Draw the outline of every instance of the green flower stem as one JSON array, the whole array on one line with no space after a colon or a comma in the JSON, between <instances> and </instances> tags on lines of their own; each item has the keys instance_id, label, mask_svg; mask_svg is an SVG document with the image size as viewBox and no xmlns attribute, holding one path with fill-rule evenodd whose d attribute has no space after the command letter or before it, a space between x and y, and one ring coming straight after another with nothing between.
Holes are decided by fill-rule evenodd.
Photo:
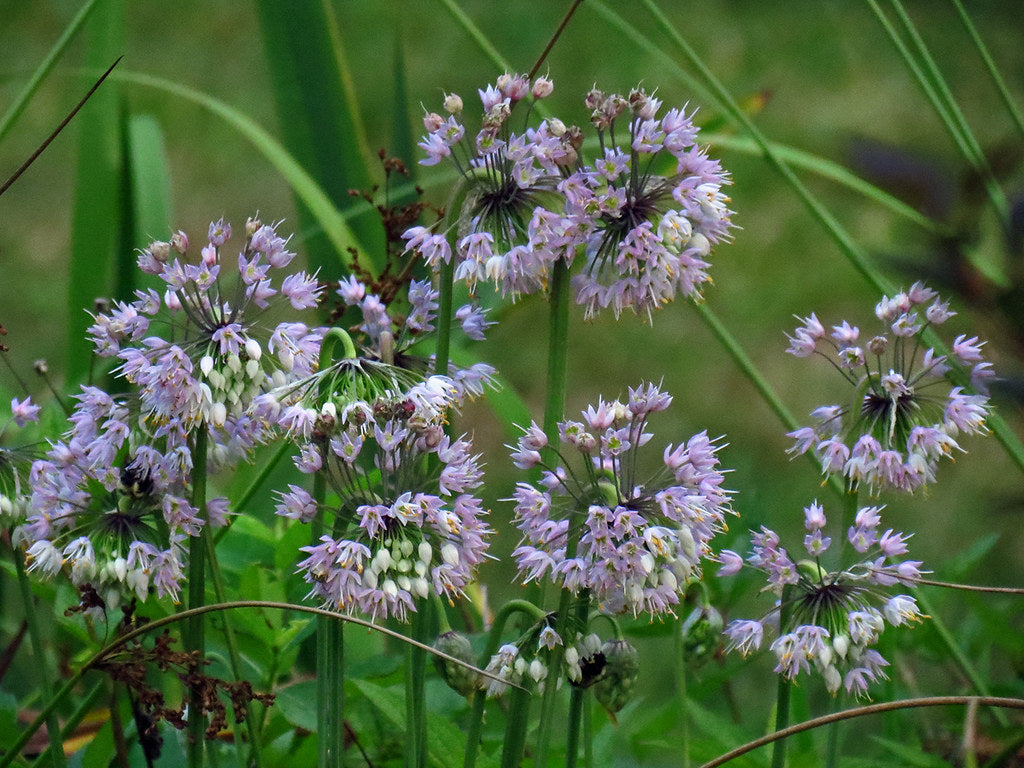
<instances>
[{"instance_id":1,"label":"green flower stem","mask_svg":"<svg viewBox=\"0 0 1024 768\"><path fill-rule=\"evenodd\" d=\"M1004 104L1019 132L1024 136L1024 117L1015 102L1006 84L994 62L989 52L964 8L960 0L951 0L963 24L985 65L997 89Z\"/></svg>"},{"instance_id":2,"label":"green flower stem","mask_svg":"<svg viewBox=\"0 0 1024 768\"><path fill-rule=\"evenodd\" d=\"M679 703L677 712L679 720L679 731L682 743L682 768L690 768L691 763L690 748L690 715L687 705L687 671L682 629L683 620L678 618L674 621L673 644L673 650L675 658L674 666L676 677L677 696Z\"/></svg>"},{"instance_id":3,"label":"green flower stem","mask_svg":"<svg viewBox=\"0 0 1024 768\"><path fill-rule=\"evenodd\" d=\"M561 637L563 643L554 647L550 655L539 719L535 755L535 766L541 767L547 765L547 758L558 688L557 683L562 673L565 645L569 640L568 628L570 623L570 612L574 595L568 589L562 588L554 628ZM576 556L584 515L583 510L574 509L569 518L565 559L570 560Z\"/></svg>"},{"instance_id":4,"label":"green flower stem","mask_svg":"<svg viewBox=\"0 0 1024 768\"><path fill-rule=\"evenodd\" d=\"M189 622L193 619L211 613L244 608L290 611L328 617L335 621L354 624L382 634L407 644L418 644L414 641L400 633L369 621L320 608L278 601L245 600L205 605L194 609L189 609L153 620L118 637L92 655L64 684L0 757L0 768L6 768L19 758L20 753L31 738L55 711L59 705L72 691L86 673L135 638L178 622ZM488 677L494 676L450 655L426 646L422 646L429 653ZM511 684L518 690L523 690L521 686Z\"/></svg>"},{"instance_id":5,"label":"green flower stem","mask_svg":"<svg viewBox=\"0 0 1024 768\"><path fill-rule=\"evenodd\" d=\"M406 740L405 765L409 768L427 768L427 715L425 699L426 655L424 647L429 639L431 602L427 600L418 600L411 618L411 634L418 644L406 646L406 666L405 670Z\"/></svg>"},{"instance_id":6,"label":"green flower stem","mask_svg":"<svg viewBox=\"0 0 1024 768\"><path fill-rule=\"evenodd\" d=\"M547 372L547 387L543 427L548 439L549 446L546 450L545 461L550 464L554 459L553 446L558 444L559 437L557 424L563 417L566 393L569 306L570 302L569 290L570 286L568 266L560 258L554 265L550 286L549 330Z\"/></svg>"},{"instance_id":7,"label":"green flower stem","mask_svg":"<svg viewBox=\"0 0 1024 768\"><path fill-rule=\"evenodd\" d=\"M188 589L187 606L193 611L205 605L205 569L207 540L209 536L209 526L204 524L198 536L191 537L189 541ZM208 428L204 422L200 422L196 429L192 449L192 503L201 519L206 519L206 499ZM205 728L202 692L197 689L190 692L187 731L187 754L189 768L204 768ZM186 623L183 640L186 651L197 654L201 658L205 656L205 623L201 614L195 614Z\"/></svg>"},{"instance_id":8,"label":"green flower stem","mask_svg":"<svg viewBox=\"0 0 1024 768\"><path fill-rule=\"evenodd\" d=\"M593 713L594 705L592 699L588 699L583 711L584 751L584 768L594 768L593 730Z\"/></svg>"},{"instance_id":9,"label":"green flower stem","mask_svg":"<svg viewBox=\"0 0 1024 768\"><path fill-rule=\"evenodd\" d=\"M582 713L584 706L589 700L586 695L588 691L584 688L572 687L570 694L567 739L566 748L566 768L576 768L578 758ZM575 619L578 626L583 627L587 626L591 599L589 589L582 591L577 602ZM549 676L547 684L552 686L557 681L556 677L553 681ZM567 633L563 632L563 646L568 640Z\"/></svg>"},{"instance_id":10,"label":"green flower stem","mask_svg":"<svg viewBox=\"0 0 1024 768\"><path fill-rule=\"evenodd\" d=\"M436 324L438 328L434 372L438 375L447 375L449 368L451 327L453 315L454 274L454 257L447 262L442 262L440 267L438 288L439 292L438 309Z\"/></svg>"},{"instance_id":11,"label":"green flower stem","mask_svg":"<svg viewBox=\"0 0 1024 768\"><path fill-rule=\"evenodd\" d=\"M316 640L316 675L318 768L339 768L343 764L344 748L344 648L343 623L321 614L317 619ZM339 329L332 328L328 333L321 349L321 366L325 358L330 363L335 341L348 339L347 350L351 343L348 335ZM323 472L318 472L314 474L312 497L318 507L323 506L326 496L326 478ZM313 544L317 543L323 532L323 515L316 515L312 529ZM332 334L336 329L341 333Z\"/></svg>"},{"instance_id":12,"label":"green flower stem","mask_svg":"<svg viewBox=\"0 0 1024 768\"><path fill-rule=\"evenodd\" d=\"M776 732L786 729L789 724L792 682L780 673L777 684L776 711L776 721L775 726ZM785 631L792 608L788 602L791 590L791 586L787 586L783 588L779 612L780 632ZM771 768L784 768L786 761L786 744L784 740L775 741L773 749Z\"/></svg>"},{"instance_id":13,"label":"green flower stem","mask_svg":"<svg viewBox=\"0 0 1024 768\"><path fill-rule=\"evenodd\" d=\"M840 737L839 720L835 720L829 724L826 751L826 768L836 768L838 764L838 752ZM838 696L833 696L830 706L830 712L837 712L838 700Z\"/></svg>"},{"instance_id":14,"label":"green flower stem","mask_svg":"<svg viewBox=\"0 0 1024 768\"><path fill-rule=\"evenodd\" d=\"M105 692L107 680L101 679L80 699L75 709L65 721L61 733L62 739L66 740L73 737L75 731L86 715L90 713ZM43 752L30 764L32 768L40 768L49 758L49 752Z\"/></svg>"},{"instance_id":15,"label":"green flower stem","mask_svg":"<svg viewBox=\"0 0 1024 768\"><path fill-rule=\"evenodd\" d=\"M255 768L261 768L262 760L257 720L254 716L252 701L246 703L245 721L250 744L248 760L240 758L239 764L243 766L251 765ZM214 589L215 600L219 603L225 602L225 590L223 576L216 555L214 538L209 536L206 540L207 565ZM224 635L232 674L237 681L242 679L242 669L237 640L232 625L226 615L223 620ZM236 735L234 742L240 755L242 750L242 739Z\"/></svg>"},{"instance_id":16,"label":"green flower stem","mask_svg":"<svg viewBox=\"0 0 1024 768\"><path fill-rule=\"evenodd\" d=\"M502 768L516 768L521 763L529 709L529 691L516 687L510 695L509 712L501 762ZM520 613L532 621L541 621L545 616L544 611L534 604L524 600L512 600L505 604L496 615L488 636L487 642L479 663L480 668L485 667L493 655L497 652L506 623L513 614ZM474 768L479 750L482 724L486 700L486 690L479 690L474 693L473 707L469 724L463 764L464 768Z\"/></svg>"},{"instance_id":17,"label":"green flower stem","mask_svg":"<svg viewBox=\"0 0 1024 768\"><path fill-rule=\"evenodd\" d=\"M340 327L332 327L326 333L322 343L318 360L319 369L323 370L331 365L334 359L334 349L339 340L342 344L343 359L355 359L357 355L356 349L350 335Z\"/></svg>"},{"instance_id":18,"label":"green flower stem","mask_svg":"<svg viewBox=\"0 0 1024 768\"><path fill-rule=\"evenodd\" d=\"M124 725L121 715L121 698L123 694L123 684L111 680L108 707L114 752L113 764L120 768L129 768L128 749L124 732Z\"/></svg>"},{"instance_id":19,"label":"green flower stem","mask_svg":"<svg viewBox=\"0 0 1024 768\"><path fill-rule=\"evenodd\" d=\"M12 557L15 565L20 593L24 609L24 616L41 685L41 690L48 691L52 689L49 665L47 663L43 641L43 633L38 621L38 613L34 604L29 579L25 570L23 559L19 550L12 548ZM48 753L54 768L62 768L66 765L59 721L53 709L46 718L49 737Z\"/></svg>"},{"instance_id":20,"label":"green flower stem","mask_svg":"<svg viewBox=\"0 0 1024 768\"><path fill-rule=\"evenodd\" d=\"M953 696L937 696L884 702L840 711L802 722L759 738L732 750L700 766L700 768L716 768L765 745L775 743L794 735L838 721L904 709L922 708L944 706L964 706L975 702L979 705L1008 709L1024 710L1024 699L1003 697Z\"/></svg>"}]
</instances>

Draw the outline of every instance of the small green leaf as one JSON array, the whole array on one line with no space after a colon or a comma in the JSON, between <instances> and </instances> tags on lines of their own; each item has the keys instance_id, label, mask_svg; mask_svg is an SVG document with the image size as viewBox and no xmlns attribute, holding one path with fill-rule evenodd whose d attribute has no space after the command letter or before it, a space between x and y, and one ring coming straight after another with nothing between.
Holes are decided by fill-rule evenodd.
<instances>
[{"instance_id":1,"label":"small green leaf","mask_svg":"<svg viewBox=\"0 0 1024 768\"><path fill-rule=\"evenodd\" d=\"M309 731L315 732L317 728L317 694L315 681L305 681L277 690L273 709L291 724Z\"/></svg>"}]
</instances>

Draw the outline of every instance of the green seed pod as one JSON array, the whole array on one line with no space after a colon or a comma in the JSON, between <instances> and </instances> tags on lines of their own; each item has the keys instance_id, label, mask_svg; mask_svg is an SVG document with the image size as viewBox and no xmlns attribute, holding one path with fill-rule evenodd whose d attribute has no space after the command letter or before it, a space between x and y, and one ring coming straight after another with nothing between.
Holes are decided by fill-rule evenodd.
<instances>
[{"instance_id":1,"label":"green seed pod","mask_svg":"<svg viewBox=\"0 0 1024 768\"><path fill-rule=\"evenodd\" d=\"M720 613L714 608L710 606L702 606L694 609L683 623L681 629L684 653L687 661L694 664L699 664L715 653L720 643L723 629L723 620Z\"/></svg>"},{"instance_id":2,"label":"green seed pod","mask_svg":"<svg viewBox=\"0 0 1024 768\"><path fill-rule=\"evenodd\" d=\"M595 697L611 714L621 710L633 696L633 688L637 680L639 669L638 651L630 644L623 640L608 640L603 646L601 651L606 662L603 675L592 685Z\"/></svg>"},{"instance_id":3,"label":"green seed pod","mask_svg":"<svg viewBox=\"0 0 1024 768\"><path fill-rule=\"evenodd\" d=\"M467 697L479 688L480 675L475 671L435 655L433 659L436 670L444 680L448 686L462 696ZM438 636L433 645L434 649L465 662L471 664L475 663L474 653L468 639L464 636L454 631L449 631Z\"/></svg>"}]
</instances>

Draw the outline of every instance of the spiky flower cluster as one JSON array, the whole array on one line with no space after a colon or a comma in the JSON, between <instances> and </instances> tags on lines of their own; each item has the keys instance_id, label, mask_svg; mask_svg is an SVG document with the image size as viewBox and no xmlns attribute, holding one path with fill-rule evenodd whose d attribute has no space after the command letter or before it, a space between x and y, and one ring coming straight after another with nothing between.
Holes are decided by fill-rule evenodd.
<instances>
[{"instance_id":1,"label":"spiky flower cluster","mask_svg":"<svg viewBox=\"0 0 1024 768\"><path fill-rule=\"evenodd\" d=\"M573 278L577 302L585 307L587 318L610 306L616 317L626 308L647 315L679 295L699 298L702 285L709 281L707 258L713 245L729 237L732 213L721 187L729 182L719 163L697 145L698 129L684 109L672 108L658 118L662 101L638 88L625 97L593 90L585 97L592 124L597 130L603 157L570 175L558 188L566 195L567 211L586 222L586 267ZM616 122L627 121L625 141L620 147L615 138ZM666 156L673 165L664 169Z\"/></svg>"},{"instance_id":2,"label":"spiky flower cluster","mask_svg":"<svg viewBox=\"0 0 1024 768\"><path fill-rule=\"evenodd\" d=\"M488 530L480 500L469 492L482 483L482 473L468 438L451 439L442 429L447 413L455 405L456 389L445 377L431 377L403 394L382 397L373 402L353 402L340 412L330 400L317 411L298 404L282 411L278 424L288 429L302 446L295 465L306 474L321 473L337 499L330 502L315 500L309 492L293 484L281 497L276 512L308 523L321 514L333 535L323 535L318 543L302 549L307 555L298 568L311 587L310 596L339 611L358 611L375 618L395 617L403 622L418 600L436 594L453 598L461 594L485 556Z\"/></svg>"},{"instance_id":3,"label":"spiky flower cluster","mask_svg":"<svg viewBox=\"0 0 1024 768\"><path fill-rule=\"evenodd\" d=\"M780 599L768 614L757 620L735 619L726 626L727 650L737 650L744 656L761 647L767 626L779 625L779 635L769 646L778 661L775 671L791 680L812 669L821 674L830 693L836 694L842 686L856 696L866 695L870 683L887 677L884 669L889 663L873 648L886 625L899 626L922 619L914 598L903 594L889 595L888 587L910 583L921 576L920 561L901 559L907 554L906 535L888 528L882 533L879 507L861 507L846 534L847 541L859 558L855 563L830 572L821 565L821 556L830 549L831 539L823 534L826 523L825 511L815 502L804 510L806 535L803 543L809 559L794 562L774 531L764 527L752 536L752 550L745 563L763 573L767 580L766 589ZM733 575L745 565L742 557L731 550L722 551L720 575Z\"/></svg>"},{"instance_id":4,"label":"spiky flower cluster","mask_svg":"<svg viewBox=\"0 0 1024 768\"><path fill-rule=\"evenodd\" d=\"M519 467L544 466L543 489L521 482L515 493L516 523L524 535L522 544L513 552L523 582L547 578L573 592L588 588L606 611L656 614L671 613L689 579L700 575L700 561L710 553L710 540L725 527L725 516L730 510L728 492L721 487L724 479L716 453L720 448L701 431L685 444L665 447L662 468L647 480L640 476L639 449L653 437L646 431L648 415L668 408L672 398L650 383L630 390L628 402L600 402L583 412L583 420L559 423L561 447L554 451L560 463L552 468L542 462L541 453L548 445L543 431L534 423L520 440L512 458ZM577 468L571 454L582 454L583 466Z\"/></svg>"},{"instance_id":5,"label":"spiky flower cluster","mask_svg":"<svg viewBox=\"0 0 1024 768\"><path fill-rule=\"evenodd\" d=\"M485 115L473 149L468 148L460 118L463 100L456 96L446 98L447 119L431 112L424 118L429 134L421 144L427 153L426 165L451 157L470 184L460 217L454 274L473 290L478 282L493 281L502 294L515 296L544 290L556 261L571 266L579 249L586 252L586 266L573 279L577 298L589 319L609 306L617 317L626 307L646 316L676 295L697 296L708 279L706 259L713 244L728 238L732 216L721 188L730 181L718 163L696 144L698 130L684 110L672 109L659 119L660 101L637 88L626 97L593 90L585 98L603 155L590 165L582 161L583 131L553 118L514 134L507 125L514 104L532 94L534 100L550 93L551 83L543 78L531 85L523 75L506 75L480 93ZM434 266L453 257L446 235L416 226L404 233L410 247ZM626 119L628 144L616 144L615 125Z\"/></svg>"},{"instance_id":6,"label":"spiky flower cluster","mask_svg":"<svg viewBox=\"0 0 1024 768\"><path fill-rule=\"evenodd\" d=\"M269 271L287 267L295 256L276 232L276 226L250 219L245 226L245 241L236 259L224 253L232 228L222 220L212 223L196 264L186 259L190 240L180 231L167 242L154 242L138 256L138 265L144 272L158 276L167 286L162 296L154 290L136 291L136 301L116 304L110 313L98 313L89 332L100 356L117 356L123 361L119 372L138 388L144 411L158 423L178 422L188 431L201 422L224 430L245 443L247 427L245 412L255 396L272 385L283 385L290 376L309 373L322 335L299 322L282 322L265 334L255 317L279 295L296 311L316 306L322 291L315 277L301 271L287 275L276 288ZM148 335L158 323L164 326L156 334ZM272 365L266 350L277 358Z\"/></svg>"},{"instance_id":7,"label":"spiky flower cluster","mask_svg":"<svg viewBox=\"0 0 1024 768\"><path fill-rule=\"evenodd\" d=\"M796 442L789 453L802 454L810 449L821 462L823 473L842 475L851 489L864 484L873 491L892 489L910 492L934 480L939 459L959 449L956 436L986 433L985 419L988 413L987 380L993 376L990 364L982 359L982 342L976 337L957 336L952 345L951 356L939 354L922 339L927 329L945 323L953 314L931 289L917 282L907 291L881 299L874 312L885 327L883 332L865 340L858 328L845 321L828 331L812 313L790 337L787 352L801 358L817 354L827 358L855 390L850 406L830 405L812 411L816 424L788 433ZM971 369L971 384L980 394L970 394L959 385L946 390L944 378L953 363Z\"/></svg>"},{"instance_id":8,"label":"spiky flower cluster","mask_svg":"<svg viewBox=\"0 0 1024 768\"><path fill-rule=\"evenodd\" d=\"M546 619L535 624L515 642L502 645L489 661L485 669L491 676L483 676L478 683L488 696L496 697L502 695L510 684L520 685L533 684L542 692L547 680L551 653L558 646L566 645L563 658L567 678L571 684L583 687L591 685L603 670L603 664L595 663L595 657L601 652L602 642L596 634L573 633L574 640L567 645ZM558 678L557 685L562 686L562 679Z\"/></svg>"},{"instance_id":9,"label":"spiky flower cluster","mask_svg":"<svg viewBox=\"0 0 1024 768\"><path fill-rule=\"evenodd\" d=\"M44 458L33 463L30 476L31 494L27 521L16 533L16 540L26 543L29 569L50 577L65 569L75 586L91 585L110 608L131 595L145 601L151 587L161 596L177 601L183 576L187 537L198 535L205 522L189 500L192 459L184 426L178 421L159 438L141 431L139 419L123 401L93 387L84 387L70 418L72 427L64 439L54 443ZM207 514L211 523L223 525L227 509L225 498L207 502Z\"/></svg>"}]
</instances>

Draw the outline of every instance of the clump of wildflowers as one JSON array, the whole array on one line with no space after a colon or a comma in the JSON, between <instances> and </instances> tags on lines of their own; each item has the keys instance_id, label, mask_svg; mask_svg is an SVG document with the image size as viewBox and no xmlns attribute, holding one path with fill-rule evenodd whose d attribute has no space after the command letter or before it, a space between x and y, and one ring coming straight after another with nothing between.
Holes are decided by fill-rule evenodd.
<instances>
[{"instance_id":1,"label":"clump of wildflowers","mask_svg":"<svg viewBox=\"0 0 1024 768\"><path fill-rule=\"evenodd\" d=\"M339 611L359 611L375 619L393 617L403 621L419 600L435 594L453 598L461 594L486 554L488 529L480 500L469 492L482 484L482 473L467 437L452 439L442 429L447 413L455 404L456 390L448 379L434 376L403 393L380 397L373 402L354 401L340 412L333 401L325 402L318 412L298 404L282 412L278 425L287 428L302 448L295 461L302 473L322 473L337 499L329 504L317 501L306 490L294 485L280 497L277 514L307 522L322 514L333 534L322 536L317 544L302 548L307 555L298 568L311 587L310 596Z\"/></svg>"},{"instance_id":2,"label":"clump of wildflowers","mask_svg":"<svg viewBox=\"0 0 1024 768\"><path fill-rule=\"evenodd\" d=\"M806 531L804 545L808 558L794 562L775 532L764 527L752 536L752 550L746 559L731 550L722 551L720 575L732 575L746 565L762 572L768 581L764 589L780 598L775 607L759 620L735 619L726 626L727 651L736 650L745 656L761 647L767 627L778 626L779 636L769 645L778 662L775 671L792 680L813 669L823 677L827 689L834 694L842 687L855 696L866 696L869 683L888 677L883 669L890 664L873 648L887 624L895 627L919 621L922 617L913 596L889 593L890 586L910 584L921 576L920 561L902 559L908 552L905 533L881 529L880 507L861 507L846 534L849 545L860 559L835 571L825 570L820 559L833 543L823 532L826 522L824 510L815 502L804 510Z\"/></svg>"},{"instance_id":3,"label":"clump of wildflowers","mask_svg":"<svg viewBox=\"0 0 1024 768\"><path fill-rule=\"evenodd\" d=\"M288 266L296 255L287 249L288 241L277 234L276 227L251 219L246 223L244 244L236 259L225 252L233 229L222 220L212 223L197 262L188 260L189 238L180 231L167 242L155 242L139 254L138 265L144 272L158 276L167 287L162 295L152 289L136 292L136 301L116 304L111 312L97 313L90 334L99 356L121 358L120 374L138 387L144 413L158 426L174 421L189 431L201 422L221 430L244 451L259 439L258 425L246 419L246 411L255 397L266 389L311 372L323 333L300 322L281 322L265 333L257 317L277 297L287 301L295 311L315 307L323 290L315 276L300 271L287 275L276 285L269 274Z\"/></svg>"},{"instance_id":4,"label":"clump of wildflowers","mask_svg":"<svg viewBox=\"0 0 1024 768\"><path fill-rule=\"evenodd\" d=\"M489 661L485 669L490 676L481 677L480 686L489 697L501 696L511 684L519 685L534 684L541 693L547 680L551 653L558 646L566 645L563 658L566 677L573 686L590 687L602 677L605 670L606 663L602 653L602 641L596 634L570 633L573 638L568 644L550 625L549 620L545 618L531 627L517 641L502 645ZM562 684L562 677L555 682L559 688Z\"/></svg>"},{"instance_id":5,"label":"clump of wildflowers","mask_svg":"<svg viewBox=\"0 0 1024 768\"><path fill-rule=\"evenodd\" d=\"M926 329L946 322L954 313L926 286L917 282L907 291L881 299L874 312L885 327L881 334L862 339L859 328L844 321L828 332L813 313L792 334L787 352L801 358L817 354L826 357L855 390L850 406L830 405L812 411L816 424L788 433L796 442L789 453L801 454L811 450L821 462L823 473L842 475L851 489L863 484L875 491L891 488L910 492L934 480L939 460L961 449L956 440L961 433L970 435L987 433L985 422L989 409L986 382L993 376L990 364L981 357L982 340L958 335L951 347L951 356L941 355L922 341ZM953 363L970 369L974 395L958 385L946 390L944 377Z\"/></svg>"},{"instance_id":6,"label":"clump of wildflowers","mask_svg":"<svg viewBox=\"0 0 1024 768\"><path fill-rule=\"evenodd\" d=\"M725 527L725 515L730 512L729 492L721 487L724 479L717 455L719 447L703 431L677 447L668 444L663 453L663 466L650 478L640 476L639 451L653 436L646 431L648 415L668 408L672 398L651 384L630 390L628 402L602 401L583 412L584 420L559 423L561 445L556 451L558 466L545 466L539 453L547 447L546 436L535 423L525 432L512 455L517 467L543 466L542 489L522 482L514 493L516 521L524 540L513 553L523 582L548 579L573 592L588 588L606 611L657 614L672 613L689 579L700 576L702 558L710 554L710 540ZM570 540L579 540L575 553L569 552ZM582 462L572 459L573 454L581 454Z\"/></svg>"},{"instance_id":7,"label":"clump of wildflowers","mask_svg":"<svg viewBox=\"0 0 1024 768\"><path fill-rule=\"evenodd\" d=\"M661 101L637 87L626 97L593 89L585 98L592 125L596 128L603 156L565 179L559 186L566 198L568 214L582 222L579 228L586 232L586 266L573 279L577 302L585 307L587 318L610 306L616 317L626 308L647 315L679 295L699 298L702 286L709 281L707 258L713 245L729 237L732 211L721 188L730 181L718 162L697 145L698 129L684 109L672 108L658 118ZM665 170L664 159L670 159L675 165ZM616 141L617 122L623 144ZM626 120L625 136L620 128Z\"/></svg>"},{"instance_id":8,"label":"clump of wildflowers","mask_svg":"<svg viewBox=\"0 0 1024 768\"><path fill-rule=\"evenodd\" d=\"M30 476L31 494L27 522L16 531L16 539L26 544L29 569L49 577L65 569L75 586L91 586L110 608L129 596L144 601L151 590L176 602L181 588L188 537L197 536L207 522L223 526L227 509L226 498L207 501L208 521L199 518L199 511L190 503L192 458L183 424L177 421L165 426L159 438L142 430L139 419L124 401L94 387L84 387L69 421L73 425L64 439L53 443L45 458L33 462Z\"/></svg>"},{"instance_id":9,"label":"clump of wildflowers","mask_svg":"<svg viewBox=\"0 0 1024 768\"><path fill-rule=\"evenodd\" d=\"M492 281L502 294L516 296L545 290L554 264L560 260L571 267L579 250L585 250L587 264L573 279L577 302L584 306L587 319L609 306L617 317L626 307L646 316L677 295L699 297L702 286L709 281L707 258L713 245L729 237L732 213L722 187L730 182L727 173L696 144L698 130L684 109L671 109L658 118L661 101L636 88L626 97L593 90L585 97L591 123L597 130L602 156L590 165L582 159L583 131L553 118L517 134L507 127L515 103L548 95L551 83L542 77L531 85L522 75L506 75L480 93L484 109L482 127L472 148L461 120L462 99L450 95L446 100L447 118L429 112L424 120L429 136L422 142L428 166L450 158L468 182L469 191L460 213L455 276L474 290L478 282ZM453 252L445 234L414 226L404 234L409 246L433 266L452 260ZM615 126L627 120L624 145L617 144Z\"/></svg>"}]
</instances>

